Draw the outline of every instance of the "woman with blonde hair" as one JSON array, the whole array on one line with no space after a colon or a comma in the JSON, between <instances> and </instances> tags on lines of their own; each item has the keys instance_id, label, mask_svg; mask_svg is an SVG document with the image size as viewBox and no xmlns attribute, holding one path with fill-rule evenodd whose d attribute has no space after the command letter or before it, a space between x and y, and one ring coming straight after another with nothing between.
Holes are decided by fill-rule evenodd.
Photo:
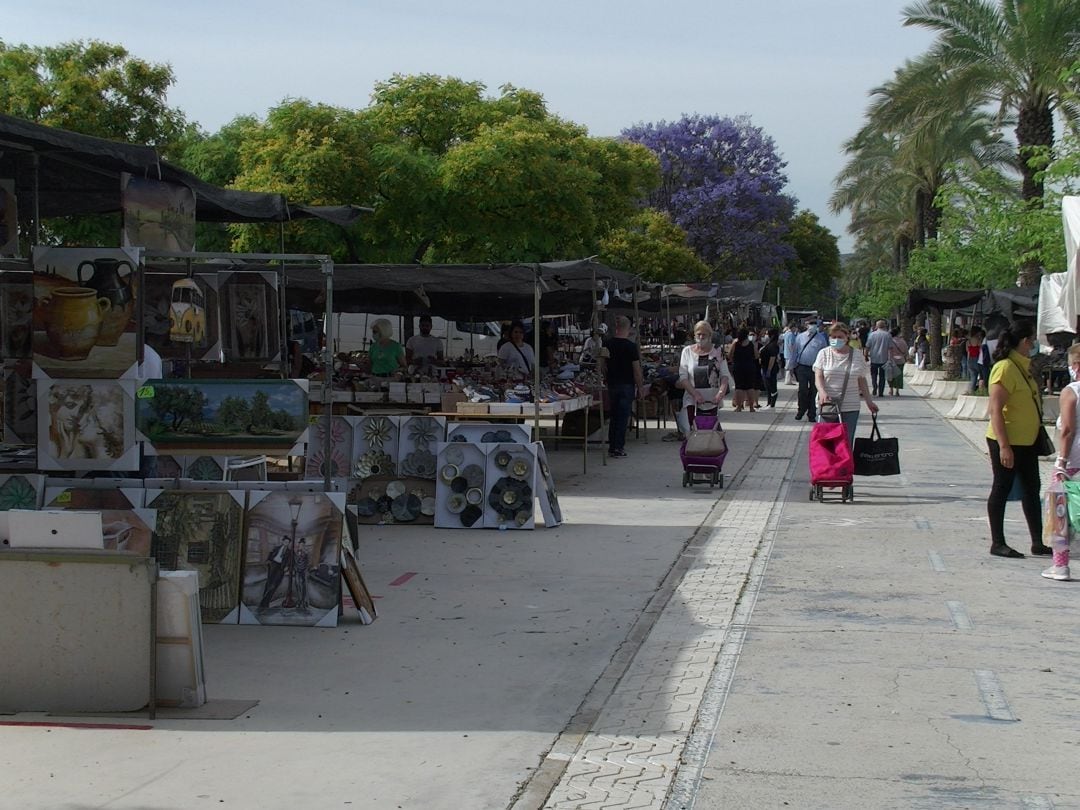
<instances>
[{"instance_id":1,"label":"woman with blonde hair","mask_svg":"<svg viewBox=\"0 0 1080 810\"><path fill-rule=\"evenodd\" d=\"M405 352L404 347L393 339L393 327L389 320L381 318L372 323L372 341L369 351L372 374L378 376L389 376L406 365Z\"/></svg>"},{"instance_id":2,"label":"woman with blonde hair","mask_svg":"<svg viewBox=\"0 0 1080 810\"><path fill-rule=\"evenodd\" d=\"M703 320L696 323L693 330L694 342L684 348L680 358L678 387L684 391L684 405L687 412L688 424L692 425L698 406L722 407L723 400L730 389L731 379L723 349L713 345L713 330L709 323Z\"/></svg>"}]
</instances>

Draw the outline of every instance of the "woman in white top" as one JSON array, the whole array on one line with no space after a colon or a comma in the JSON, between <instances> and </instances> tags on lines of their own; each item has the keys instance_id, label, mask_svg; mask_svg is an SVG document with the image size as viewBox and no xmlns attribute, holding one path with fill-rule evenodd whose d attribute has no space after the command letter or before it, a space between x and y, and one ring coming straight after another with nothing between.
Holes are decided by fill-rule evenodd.
<instances>
[{"instance_id":1,"label":"woman in white top","mask_svg":"<svg viewBox=\"0 0 1080 810\"><path fill-rule=\"evenodd\" d=\"M703 405L721 407L731 385L731 378L722 348L713 346L713 330L707 321L700 321L694 325L694 342L684 348L680 359L678 387L684 390L684 404L689 424L693 424L697 407Z\"/></svg>"},{"instance_id":2,"label":"woman in white top","mask_svg":"<svg viewBox=\"0 0 1080 810\"><path fill-rule=\"evenodd\" d=\"M1042 576L1052 580L1066 581L1070 579L1069 562L1069 544L1071 536L1068 526L1066 502L1060 484L1066 478L1075 478L1080 471L1080 442L1077 435L1077 428L1080 423L1077 412L1080 407L1080 343L1069 347L1067 356L1069 372L1072 382L1062 390L1059 396L1059 416L1057 422L1059 447L1050 489L1047 496L1056 495L1055 503L1057 518L1050 526L1050 541L1053 557L1053 565L1042 572Z\"/></svg>"},{"instance_id":3,"label":"woman in white top","mask_svg":"<svg viewBox=\"0 0 1080 810\"><path fill-rule=\"evenodd\" d=\"M827 402L836 402L839 408L841 420L846 429L849 445L853 445L859 415L860 399L864 399L871 413L876 414L879 408L872 400L868 383L869 369L861 351L853 351L849 344L850 329L842 322L834 322L828 330L829 346L819 352L813 366L818 394L819 416L821 405ZM845 376L848 381L844 391Z\"/></svg>"},{"instance_id":4,"label":"woman in white top","mask_svg":"<svg viewBox=\"0 0 1080 810\"><path fill-rule=\"evenodd\" d=\"M515 370L524 375L532 374L535 362L533 348L528 344L524 342L525 332L523 322L515 321L511 324L510 333L510 340L499 349L498 358L508 369Z\"/></svg>"}]
</instances>

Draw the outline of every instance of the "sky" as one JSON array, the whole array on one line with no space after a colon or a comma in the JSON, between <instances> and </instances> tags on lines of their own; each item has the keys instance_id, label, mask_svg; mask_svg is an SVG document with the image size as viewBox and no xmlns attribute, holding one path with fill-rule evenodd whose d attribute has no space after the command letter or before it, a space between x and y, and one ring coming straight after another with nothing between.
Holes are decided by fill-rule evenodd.
<instances>
[{"instance_id":1,"label":"sky","mask_svg":"<svg viewBox=\"0 0 1080 810\"><path fill-rule=\"evenodd\" d=\"M931 33L901 26L901 11L908 0L653 0L550 0L525 4L511 0L330 0L239 2L199 0L168 4L159 0L36 0L32 3L0 0L1 36L6 44L50 45L78 39L116 42L141 59L171 65L177 78L167 100L210 133L242 113L260 116L287 97L357 109L368 106L373 85L396 74L431 73L484 83L492 95L505 83L542 93L552 113L585 126L593 136L611 136L636 123L677 120L683 114L747 115L772 138L787 164L788 191L840 239L841 251L851 250L846 215L835 217L827 209L834 178L845 162L840 145L861 127L870 89L889 79L905 59L917 57L932 41Z\"/></svg>"}]
</instances>

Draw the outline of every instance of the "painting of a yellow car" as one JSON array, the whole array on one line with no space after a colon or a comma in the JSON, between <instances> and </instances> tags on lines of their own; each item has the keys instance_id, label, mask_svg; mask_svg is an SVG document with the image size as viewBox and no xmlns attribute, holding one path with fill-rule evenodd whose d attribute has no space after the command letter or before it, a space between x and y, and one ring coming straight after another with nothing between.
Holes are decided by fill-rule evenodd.
<instances>
[{"instance_id":1,"label":"painting of a yellow car","mask_svg":"<svg viewBox=\"0 0 1080 810\"><path fill-rule=\"evenodd\" d=\"M184 278L173 283L169 313L170 329L170 338L173 342L203 344L206 337L206 310L204 296L193 279Z\"/></svg>"}]
</instances>

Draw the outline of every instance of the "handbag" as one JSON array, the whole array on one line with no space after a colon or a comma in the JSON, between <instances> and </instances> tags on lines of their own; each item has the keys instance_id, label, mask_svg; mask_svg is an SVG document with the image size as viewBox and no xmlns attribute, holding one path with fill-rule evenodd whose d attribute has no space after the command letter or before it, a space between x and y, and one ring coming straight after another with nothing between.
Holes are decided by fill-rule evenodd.
<instances>
[{"instance_id":1,"label":"handbag","mask_svg":"<svg viewBox=\"0 0 1080 810\"><path fill-rule=\"evenodd\" d=\"M853 350L849 349L843 386L838 402L831 400L819 406L818 413L818 420L827 423L837 423L841 421L840 408L846 395L853 359Z\"/></svg>"},{"instance_id":2,"label":"handbag","mask_svg":"<svg viewBox=\"0 0 1080 810\"><path fill-rule=\"evenodd\" d=\"M726 441L724 432L720 430L701 430L693 429L687 438L684 452L685 456L709 457L717 457L723 455L726 451Z\"/></svg>"},{"instance_id":3,"label":"handbag","mask_svg":"<svg viewBox=\"0 0 1080 810\"><path fill-rule=\"evenodd\" d=\"M1015 361L1011 361L1021 373L1027 382L1037 409L1039 420L1039 426L1033 447L1038 456L1048 456L1056 453L1056 448L1053 441L1050 437L1043 424L1043 413L1041 399L1037 394L1035 389L1032 385L1032 380Z\"/></svg>"},{"instance_id":4,"label":"handbag","mask_svg":"<svg viewBox=\"0 0 1080 810\"><path fill-rule=\"evenodd\" d=\"M857 438L854 443L854 474L864 476L888 476L900 474L898 438L882 438L877 421L877 414L873 414L873 423L869 438Z\"/></svg>"}]
</instances>

